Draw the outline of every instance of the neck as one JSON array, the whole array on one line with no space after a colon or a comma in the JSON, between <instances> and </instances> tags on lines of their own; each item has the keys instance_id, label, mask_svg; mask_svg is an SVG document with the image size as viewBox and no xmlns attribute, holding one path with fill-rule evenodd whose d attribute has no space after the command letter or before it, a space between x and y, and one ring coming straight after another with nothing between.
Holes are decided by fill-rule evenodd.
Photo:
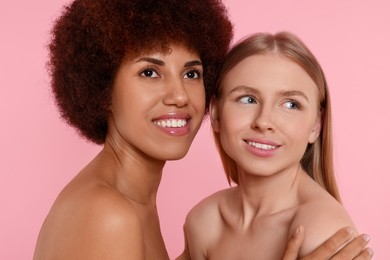
<instances>
[{"instance_id":1,"label":"neck","mask_svg":"<svg viewBox=\"0 0 390 260\"><path fill-rule=\"evenodd\" d=\"M298 188L301 174L304 173L300 166L296 166L279 173L276 173L270 176L257 176L243 172L239 172L239 181L240 185L237 188L239 201L238 202L241 208L242 219L244 225L249 225L254 218L274 214L298 205Z\"/></svg>"},{"instance_id":2,"label":"neck","mask_svg":"<svg viewBox=\"0 0 390 260\"><path fill-rule=\"evenodd\" d=\"M163 168L166 162L150 157L133 147L131 147L118 136L113 136L109 134L106 139L103 150L101 152L97 157L97 159L100 163L100 167L103 167L106 180L108 180L109 184L134 202L144 205L155 205L158 188L161 180Z\"/></svg>"}]
</instances>

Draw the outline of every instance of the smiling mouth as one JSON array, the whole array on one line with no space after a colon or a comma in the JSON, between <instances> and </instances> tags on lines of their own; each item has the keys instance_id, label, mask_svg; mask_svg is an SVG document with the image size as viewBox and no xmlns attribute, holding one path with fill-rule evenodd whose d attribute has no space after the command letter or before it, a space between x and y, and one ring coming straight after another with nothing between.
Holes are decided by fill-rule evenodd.
<instances>
[{"instance_id":1,"label":"smiling mouth","mask_svg":"<svg viewBox=\"0 0 390 260\"><path fill-rule=\"evenodd\" d=\"M268 150L273 150L277 148L279 146L277 146L266 144L259 143L251 141L245 141L247 144L251 146L259 149Z\"/></svg>"},{"instance_id":2,"label":"smiling mouth","mask_svg":"<svg viewBox=\"0 0 390 260\"><path fill-rule=\"evenodd\" d=\"M154 124L164 128L180 128L186 126L187 122L187 120L185 119L167 119L163 120L157 120L153 121Z\"/></svg>"}]
</instances>

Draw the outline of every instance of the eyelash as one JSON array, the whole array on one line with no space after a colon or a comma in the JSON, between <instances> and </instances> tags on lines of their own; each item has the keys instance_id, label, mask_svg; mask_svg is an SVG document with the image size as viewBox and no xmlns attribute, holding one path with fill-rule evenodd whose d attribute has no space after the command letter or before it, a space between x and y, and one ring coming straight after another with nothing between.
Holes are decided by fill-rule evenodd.
<instances>
[{"instance_id":1,"label":"eyelash","mask_svg":"<svg viewBox=\"0 0 390 260\"><path fill-rule=\"evenodd\" d=\"M236 98L236 101L245 104L257 104L258 102L255 97L254 97L250 95L244 95ZM285 107L292 110L302 110L302 107L300 103L295 100L288 100L284 102L283 103L284 107ZM290 103L294 105L295 106L294 108L288 107L285 106L286 103ZM245 98L250 99L254 101L250 102L249 101L248 99L248 102L244 102L241 100Z\"/></svg>"},{"instance_id":2,"label":"eyelash","mask_svg":"<svg viewBox=\"0 0 390 260\"><path fill-rule=\"evenodd\" d=\"M152 68L145 68L145 69L141 71L140 76L148 78L154 78L157 76L148 76L144 74L147 72L152 72L152 75L155 74L158 76L159 76L159 73L156 72L156 69Z\"/></svg>"},{"instance_id":3,"label":"eyelash","mask_svg":"<svg viewBox=\"0 0 390 260\"><path fill-rule=\"evenodd\" d=\"M148 78L154 78L160 76L156 69L152 68L145 68L145 69L141 71L140 76ZM202 74L199 70L195 69L191 69L193 70L188 71L184 74L184 78L191 79L200 79L202 78ZM188 76L189 73L193 73L196 74L195 76L191 78L189 77ZM148 72L152 72L152 76L147 76L145 73ZM154 75L155 74L157 75Z\"/></svg>"},{"instance_id":4,"label":"eyelash","mask_svg":"<svg viewBox=\"0 0 390 260\"><path fill-rule=\"evenodd\" d=\"M237 101L244 104L256 104L258 103L255 97L254 97L250 95L242 95L244 96L240 96L236 98L236 102ZM245 98L247 98L252 100L255 102L244 102L241 100Z\"/></svg>"},{"instance_id":5,"label":"eyelash","mask_svg":"<svg viewBox=\"0 0 390 260\"><path fill-rule=\"evenodd\" d=\"M189 73L193 73L197 74L197 77L189 78L190 79L200 79L202 78L202 74L199 70L195 69L191 69L193 70L188 71L184 74L185 76L189 74Z\"/></svg>"},{"instance_id":6,"label":"eyelash","mask_svg":"<svg viewBox=\"0 0 390 260\"><path fill-rule=\"evenodd\" d=\"M283 103L283 105L287 103L291 103L295 105L297 107L293 108L287 107L289 109L297 110L301 110L302 108L301 104L298 102L294 100L287 100L287 101Z\"/></svg>"}]
</instances>

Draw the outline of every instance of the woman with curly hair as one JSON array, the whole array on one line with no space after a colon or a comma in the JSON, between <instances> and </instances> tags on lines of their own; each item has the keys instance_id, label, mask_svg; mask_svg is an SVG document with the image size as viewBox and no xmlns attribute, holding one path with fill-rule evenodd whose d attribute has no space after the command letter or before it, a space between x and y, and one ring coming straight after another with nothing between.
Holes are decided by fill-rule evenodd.
<instances>
[{"instance_id":1,"label":"woman with curly hair","mask_svg":"<svg viewBox=\"0 0 390 260\"><path fill-rule=\"evenodd\" d=\"M160 228L156 205L156 195L165 162L169 160L177 160L185 156L204 118L206 104L217 74L217 68L227 52L232 36L232 27L223 4L219 1L211 0L192 1L174 0L155 1L151 0L76 0L66 7L53 28L50 49L49 69L52 79L52 89L62 117L85 138L97 144L103 144L103 149L60 193L44 223L38 239L34 259L168 259Z\"/></svg>"},{"instance_id":2,"label":"woman with curly hair","mask_svg":"<svg viewBox=\"0 0 390 260\"><path fill-rule=\"evenodd\" d=\"M156 204L156 195L162 175L163 168L167 160L177 160L185 156L206 112L218 70L228 50L232 37L232 26L224 6L220 0L160 0L75 0L65 8L53 27L50 51L49 68L53 93L63 119L77 130L85 139L103 146L101 151L62 191L54 203L40 231L33 259L169 259L161 233ZM293 258L299 242L290 253Z\"/></svg>"}]
</instances>

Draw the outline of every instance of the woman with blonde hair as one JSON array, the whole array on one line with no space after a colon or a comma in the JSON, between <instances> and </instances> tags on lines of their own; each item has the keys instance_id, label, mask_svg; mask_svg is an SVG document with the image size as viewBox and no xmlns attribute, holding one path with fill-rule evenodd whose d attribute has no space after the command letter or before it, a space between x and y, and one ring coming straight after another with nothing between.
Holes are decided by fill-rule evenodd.
<instances>
[{"instance_id":1,"label":"woman with blonde hair","mask_svg":"<svg viewBox=\"0 0 390 260\"><path fill-rule=\"evenodd\" d=\"M185 228L188 255L193 259L258 259L258 252L263 252L261 259L280 259L288 241L303 224L305 231L305 238L299 253L300 258L307 255L343 226L351 226L354 237L358 234L350 217L340 203L340 197L333 172L330 98L325 76L317 60L304 43L291 33L282 32L276 34L258 33L246 38L233 47L222 66L217 84L217 89L210 106L210 116L215 139L229 183L236 183L234 187L220 191L205 199L192 209L187 217Z\"/></svg>"}]
</instances>

